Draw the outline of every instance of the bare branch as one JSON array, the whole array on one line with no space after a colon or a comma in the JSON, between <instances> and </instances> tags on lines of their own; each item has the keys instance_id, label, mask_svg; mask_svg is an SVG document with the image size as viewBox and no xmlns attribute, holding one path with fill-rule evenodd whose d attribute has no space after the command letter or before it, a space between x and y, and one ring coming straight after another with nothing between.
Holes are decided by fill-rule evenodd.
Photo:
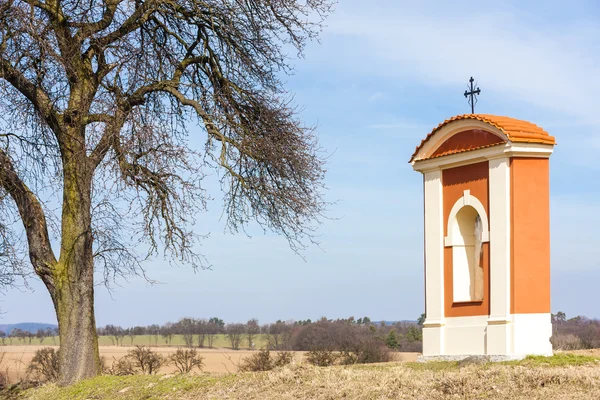
<instances>
[{"instance_id":1,"label":"bare branch","mask_svg":"<svg viewBox=\"0 0 600 400\"><path fill-rule=\"evenodd\" d=\"M41 206L36 197L20 179L14 169L11 161L4 151L0 150L0 186L7 191L17 205L27 236L29 247L30 260L36 272L44 282L53 296L54 292L54 279L52 273L52 268L56 263L56 259L51 248L45 216Z\"/></svg>"},{"instance_id":2,"label":"bare branch","mask_svg":"<svg viewBox=\"0 0 600 400\"><path fill-rule=\"evenodd\" d=\"M59 136L61 131L60 127L61 117L59 113L55 110L49 97L41 87L35 85L30 81L19 71L6 60L0 57L0 78L4 79L8 82L32 103L43 119L54 132Z\"/></svg>"}]
</instances>

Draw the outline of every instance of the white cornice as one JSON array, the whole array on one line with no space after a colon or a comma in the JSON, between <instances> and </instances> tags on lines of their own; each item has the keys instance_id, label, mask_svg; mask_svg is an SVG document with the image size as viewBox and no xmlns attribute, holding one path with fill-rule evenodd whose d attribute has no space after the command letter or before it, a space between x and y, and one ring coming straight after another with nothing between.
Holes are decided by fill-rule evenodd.
<instances>
[{"instance_id":1,"label":"white cornice","mask_svg":"<svg viewBox=\"0 0 600 400\"><path fill-rule=\"evenodd\" d=\"M553 151L553 145L532 143L515 143L509 142L505 144L501 144L482 149L474 150L418 161L411 162L414 170L423 173L433 170L441 169L445 169L487 161L499 158L521 157L542 158L549 158Z\"/></svg>"}]
</instances>

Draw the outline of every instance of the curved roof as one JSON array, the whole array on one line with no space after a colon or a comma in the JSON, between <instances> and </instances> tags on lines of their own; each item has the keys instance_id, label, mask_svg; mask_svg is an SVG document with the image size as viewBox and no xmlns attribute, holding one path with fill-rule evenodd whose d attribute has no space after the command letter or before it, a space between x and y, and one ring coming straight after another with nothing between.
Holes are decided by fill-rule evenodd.
<instances>
[{"instance_id":1,"label":"curved roof","mask_svg":"<svg viewBox=\"0 0 600 400\"><path fill-rule=\"evenodd\" d=\"M511 142L548 144L555 145L555 138L551 136L544 130L540 127L530 122L516 119L504 116L498 116L487 114L462 114L446 120L440 124L430 133L421 142L411 157L410 162L414 161L415 158L424 145L443 127L456 121L472 119L480 121L488 124L503 132Z\"/></svg>"}]
</instances>

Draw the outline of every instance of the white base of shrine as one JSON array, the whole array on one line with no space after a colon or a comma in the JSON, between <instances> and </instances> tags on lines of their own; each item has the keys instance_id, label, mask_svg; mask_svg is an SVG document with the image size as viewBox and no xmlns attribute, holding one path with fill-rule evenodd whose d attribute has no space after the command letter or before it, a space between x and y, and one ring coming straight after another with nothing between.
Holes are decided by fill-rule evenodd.
<instances>
[{"instance_id":1,"label":"white base of shrine","mask_svg":"<svg viewBox=\"0 0 600 400\"><path fill-rule=\"evenodd\" d=\"M487 316L457 317L447 318L437 321L425 321L423 332L423 358L444 356L448 356L460 359L475 355L504 356L514 359L519 359L529 355L540 355L549 356L553 355L550 340L552 332L551 317L549 313L540 314L517 314L502 318L494 318Z\"/></svg>"}]
</instances>

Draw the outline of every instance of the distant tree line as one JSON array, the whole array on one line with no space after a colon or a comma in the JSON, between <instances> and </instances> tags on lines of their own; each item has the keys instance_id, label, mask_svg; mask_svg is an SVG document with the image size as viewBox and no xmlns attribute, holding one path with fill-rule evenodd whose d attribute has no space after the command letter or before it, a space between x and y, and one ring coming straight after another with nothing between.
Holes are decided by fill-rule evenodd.
<instances>
[{"instance_id":1,"label":"distant tree line","mask_svg":"<svg viewBox=\"0 0 600 400\"><path fill-rule=\"evenodd\" d=\"M351 341L375 340L392 350L411 351L422 351L422 323L402 322L391 324L373 322L367 317L358 318L332 319L322 318L318 320L282 321L261 325L257 319L252 319L244 323L226 323L220 318L199 319L186 317L176 322L169 322L162 325L155 324L144 326L123 327L111 324L97 328L97 335L107 337L114 346L133 346L136 336L147 336L148 340L145 344L156 346L173 344L173 337L179 336L187 348L213 348L219 335L224 336L232 349L236 350L241 348L256 349L260 347L270 350L294 350L305 351L326 349L336 351L344 348ZM7 333L0 331L0 344L50 344L57 345L58 328L39 329L36 333L16 328Z\"/></svg>"},{"instance_id":2,"label":"distant tree line","mask_svg":"<svg viewBox=\"0 0 600 400\"><path fill-rule=\"evenodd\" d=\"M35 333L18 328L14 328L7 333L0 330L0 341L2 345L10 344L12 345L15 340L24 344L43 344L48 339L52 340L52 344L56 344L56 338L58 335L58 328L52 328L38 329Z\"/></svg>"},{"instance_id":3,"label":"distant tree line","mask_svg":"<svg viewBox=\"0 0 600 400\"><path fill-rule=\"evenodd\" d=\"M242 348L256 349L257 337L261 335L261 343L269 350L311 350L320 346L335 350L344 347L343 341L350 337L374 338L391 349L406 351L420 351L422 347L421 323L399 322L392 325L381 323L373 323L369 317L338 319L322 318L316 321L307 320L293 321L285 321L279 320L274 323L260 325L258 319L252 319L244 323L226 323L220 318L214 317L207 319L183 318L176 323L169 322L163 325L138 326L126 328L114 325L107 325L97 329L98 335L108 337L114 346L133 345L136 336L147 335L151 345L171 345L174 336L181 336L186 347L213 348L218 335L224 335L232 349L236 350Z\"/></svg>"},{"instance_id":4,"label":"distant tree line","mask_svg":"<svg viewBox=\"0 0 600 400\"><path fill-rule=\"evenodd\" d=\"M552 320L553 332L551 340L554 349L569 350L600 348L600 320L596 319L590 319L583 316L579 316L568 318L564 312L560 311L552 315Z\"/></svg>"}]
</instances>

